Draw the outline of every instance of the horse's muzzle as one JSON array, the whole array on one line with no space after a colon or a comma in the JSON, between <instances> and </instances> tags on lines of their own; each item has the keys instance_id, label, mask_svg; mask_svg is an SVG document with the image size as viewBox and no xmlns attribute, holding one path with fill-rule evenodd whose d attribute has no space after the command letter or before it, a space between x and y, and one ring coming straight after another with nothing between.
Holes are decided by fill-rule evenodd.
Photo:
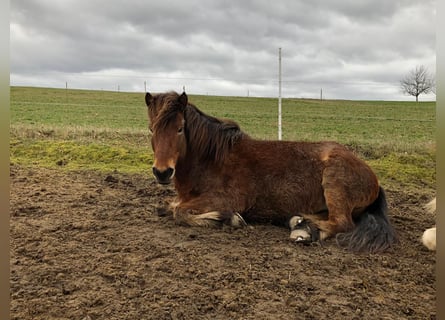
<instances>
[{"instance_id":1,"label":"horse's muzzle","mask_svg":"<svg viewBox=\"0 0 445 320\"><path fill-rule=\"evenodd\" d=\"M165 170L161 171L159 170L155 167L153 167L153 174L157 180L159 184L169 184L174 175L175 171L176 170L172 168L168 168Z\"/></svg>"}]
</instances>

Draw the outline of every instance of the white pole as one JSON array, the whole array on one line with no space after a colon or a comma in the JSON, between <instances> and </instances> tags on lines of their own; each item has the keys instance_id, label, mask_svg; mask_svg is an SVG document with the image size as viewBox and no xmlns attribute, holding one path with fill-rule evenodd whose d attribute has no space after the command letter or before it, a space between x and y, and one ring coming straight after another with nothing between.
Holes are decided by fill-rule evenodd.
<instances>
[{"instance_id":1,"label":"white pole","mask_svg":"<svg viewBox=\"0 0 445 320\"><path fill-rule=\"evenodd\" d=\"M282 140L282 110L281 91L281 48L279 48L279 88L278 107L278 140Z\"/></svg>"}]
</instances>

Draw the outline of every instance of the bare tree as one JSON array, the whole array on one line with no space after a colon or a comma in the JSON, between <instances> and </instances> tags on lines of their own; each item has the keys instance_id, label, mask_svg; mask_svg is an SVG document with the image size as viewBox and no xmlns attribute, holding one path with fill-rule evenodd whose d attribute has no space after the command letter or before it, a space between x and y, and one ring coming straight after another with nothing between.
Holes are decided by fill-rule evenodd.
<instances>
[{"instance_id":1,"label":"bare tree","mask_svg":"<svg viewBox=\"0 0 445 320\"><path fill-rule=\"evenodd\" d=\"M418 102L418 96L421 94L427 94L431 92L435 93L435 84L434 77L430 74L425 66L421 65L410 71L400 82L402 90L405 93L416 97L416 102Z\"/></svg>"}]
</instances>

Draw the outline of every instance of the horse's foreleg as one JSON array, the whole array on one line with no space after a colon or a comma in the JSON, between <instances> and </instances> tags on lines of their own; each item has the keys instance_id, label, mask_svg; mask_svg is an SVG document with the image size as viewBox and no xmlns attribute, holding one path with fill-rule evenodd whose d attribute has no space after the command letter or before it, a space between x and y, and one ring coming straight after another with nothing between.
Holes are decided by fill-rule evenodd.
<instances>
[{"instance_id":1,"label":"horse's foreleg","mask_svg":"<svg viewBox=\"0 0 445 320\"><path fill-rule=\"evenodd\" d=\"M212 227L219 226L223 224L227 224L237 228L246 226L247 224L239 213L235 212L219 210L210 210L211 207L203 204L196 200L193 200L188 202L179 204L174 208L174 217L177 223L190 226L197 226Z\"/></svg>"},{"instance_id":2,"label":"horse's foreleg","mask_svg":"<svg viewBox=\"0 0 445 320\"><path fill-rule=\"evenodd\" d=\"M194 211L188 210L186 212L182 211L177 211L175 217L176 221L180 224L184 224L190 226L215 227L225 224L238 228L246 226L247 224L239 213L232 213L216 211L211 211L199 214L194 213Z\"/></svg>"}]
</instances>

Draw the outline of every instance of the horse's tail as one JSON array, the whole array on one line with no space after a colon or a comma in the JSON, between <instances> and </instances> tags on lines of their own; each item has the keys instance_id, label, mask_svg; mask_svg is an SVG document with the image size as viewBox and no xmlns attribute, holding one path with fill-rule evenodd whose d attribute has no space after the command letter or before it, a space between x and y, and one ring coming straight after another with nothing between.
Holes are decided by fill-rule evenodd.
<instances>
[{"instance_id":1,"label":"horse's tail","mask_svg":"<svg viewBox=\"0 0 445 320\"><path fill-rule=\"evenodd\" d=\"M340 246L345 247L354 252L368 252L372 253L385 251L398 242L398 238L396 233L388 219L387 210L387 204L384 189L380 187L377 199L365 209L365 210L355 221L356 226L353 230L347 233L342 233L337 235L337 241Z\"/></svg>"}]
</instances>

